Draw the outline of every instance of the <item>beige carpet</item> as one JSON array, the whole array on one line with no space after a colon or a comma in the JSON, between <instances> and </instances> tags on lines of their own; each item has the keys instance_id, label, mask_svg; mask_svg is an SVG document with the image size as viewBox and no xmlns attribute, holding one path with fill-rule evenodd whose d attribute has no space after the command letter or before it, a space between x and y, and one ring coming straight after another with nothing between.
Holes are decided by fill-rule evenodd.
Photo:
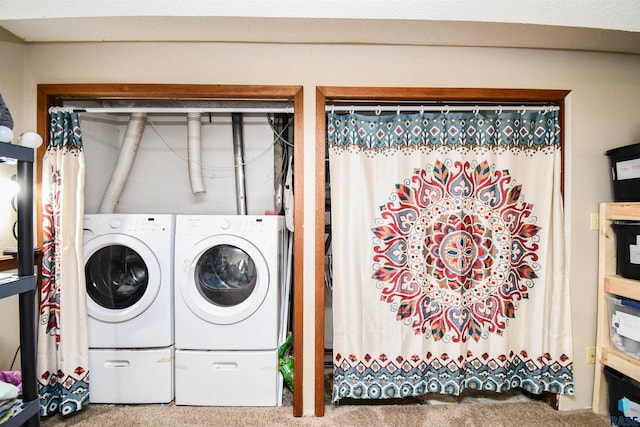
<instances>
[{"instance_id":1,"label":"beige carpet","mask_svg":"<svg viewBox=\"0 0 640 427\"><path fill-rule=\"evenodd\" d=\"M369 427L386 426L409 427L427 426L431 427L456 426L498 427L502 426L535 427L565 426L569 427L610 426L608 419L596 415L589 410L569 411L557 411L538 401L515 402L477 403L413 404L391 405L326 405L325 417L307 417L293 418L291 406L260 408L224 407L198 407L167 405L104 405L92 404L80 413L63 418L57 415L42 420L42 426L223 426L227 427L266 426L312 426Z\"/></svg>"}]
</instances>

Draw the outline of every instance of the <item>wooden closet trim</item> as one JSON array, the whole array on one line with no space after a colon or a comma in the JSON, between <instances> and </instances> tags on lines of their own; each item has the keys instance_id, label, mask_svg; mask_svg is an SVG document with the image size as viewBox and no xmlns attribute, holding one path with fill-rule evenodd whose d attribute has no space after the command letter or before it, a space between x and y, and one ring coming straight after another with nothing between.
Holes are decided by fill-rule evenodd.
<instances>
[{"instance_id":1,"label":"wooden closet trim","mask_svg":"<svg viewBox=\"0 0 640 427\"><path fill-rule=\"evenodd\" d=\"M424 88L402 87L350 87L320 86L316 89L316 178L315 185L316 191L315 204L316 208L315 229L315 347L315 393L314 408L316 416L324 416L324 335L325 315L324 311L325 299L324 269L325 195L325 169L324 160L326 153L326 102L343 101L365 102L377 100L395 102L437 102L444 106L447 102L490 103L549 103L560 107L561 140L564 147L565 128L564 123L564 102L570 90L504 89L476 88ZM544 399L557 409L557 401L554 394ZM564 175L564 149L562 155L562 172ZM565 181L561 179L562 186Z\"/></svg>"},{"instance_id":2,"label":"wooden closet trim","mask_svg":"<svg viewBox=\"0 0 640 427\"><path fill-rule=\"evenodd\" d=\"M303 373L301 368L303 364L303 266L304 244L303 232L304 216L303 207L304 193L303 165L304 161L303 120L303 86L239 85L194 85L172 84L39 84L37 88L37 131L43 138L45 142L36 152L36 221L42 225L42 162L49 138L49 107L60 106L63 100L97 99L186 100L200 101L207 100L236 100L243 99L286 100L294 103L294 204L297 208L294 212L294 265L292 289L293 293L293 333L295 338L293 346L294 357L299 368L294 375L293 408L293 416L300 417L303 413ZM41 247L43 238L42 227L37 227L37 245Z\"/></svg>"}]
</instances>

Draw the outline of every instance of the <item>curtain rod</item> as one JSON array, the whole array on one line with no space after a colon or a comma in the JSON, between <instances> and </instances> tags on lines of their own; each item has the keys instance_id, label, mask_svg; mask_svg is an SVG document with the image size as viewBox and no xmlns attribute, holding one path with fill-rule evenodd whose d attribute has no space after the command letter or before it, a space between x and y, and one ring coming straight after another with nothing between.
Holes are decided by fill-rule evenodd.
<instances>
[{"instance_id":1,"label":"curtain rod","mask_svg":"<svg viewBox=\"0 0 640 427\"><path fill-rule=\"evenodd\" d=\"M504 111L516 111L522 113L529 111L542 112L558 111L560 107L552 105L527 105L516 106L510 105L506 106L498 105L494 105L472 106L468 105L462 106L456 106L442 105L438 106L428 105L400 105L392 106L388 105L382 106L377 106L365 105L357 106L353 105L349 106L343 105L326 105L326 112L374 112L377 114L390 111L398 113L408 111L420 112L433 111L446 113L453 112L468 112L491 111L498 113Z\"/></svg>"},{"instance_id":2,"label":"curtain rod","mask_svg":"<svg viewBox=\"0 0 640 427\"><path fill-rule=\"evenodd\" d=\"M241 108L235 107L189 108L191 107L51 107L48 112L62 111L96 113L186 113L277 113L287 113L292 114L294 111L293 107L282 107L278 108L270 107Z\"/></svg>"}]
</instances>

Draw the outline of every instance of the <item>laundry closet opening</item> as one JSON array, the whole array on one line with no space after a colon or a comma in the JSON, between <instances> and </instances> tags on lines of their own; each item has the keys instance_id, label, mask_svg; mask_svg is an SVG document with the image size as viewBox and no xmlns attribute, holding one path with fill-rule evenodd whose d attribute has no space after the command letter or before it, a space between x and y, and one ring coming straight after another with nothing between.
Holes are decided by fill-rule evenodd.
<instances>
[{"instance_id":1,"label":"laundry closet opening","mask_svg":"<svg viewBox=\"0 0 640 427\"><path fill-rule=\"evenodd\" d=\"M496 330L483 319L468 317L474 326L469 330L453 315L468 308L451 305L453 318L447 317L448 301L461 300L491 274L490 262L481 267L480 251L494 243L463 243L480 229L491 229L477 219L457 228L449 226L475 209L484 210L483 179L498 179L487 186L497 190L496 182L510 176L501 153L522 149L526 157L542 152L538 159L546 161L550 152L554 158L553 187L561 206L562 176L563 107L568 91L544 90L319 87L316 94L317 157L316 182L317 192L316 205L326 207L316 215L316 415L323 415L325 404L425 403L434 400L499 396L494 393L477 395L477 391L505 391L520 400L520 389L527 398L542 399L557 408L557 395L543 387L534 390L518 377L514 383L494 382L493 367L476 377L473 371L483 363L472 355ZM434 267L430 264L446 248L448 259ZM457 229L462 233L454 246L446 247ZM511 165L514 180L524 164ZM460 285L447 280L455 269ZM534 257L524 264L537 268ZM334 303L339 302L339 315L335 316ZM539 183L528 182L529 192ZM517 318L512 311L505 313L510 319ZM483 273L475 274L476 263ZM340 237L339 254L335 244ZM392 178L381 181L387 173Z\"/></svg>"},{"instance_id":2,"label":"laundry closet opening","mask_svg":"<svg viewBox=\"0 0 640 427\"><path fill-rule=\"evenodd\" d=\"M301 261L292 255L302 246L301 235L294 232L297 223L301 229L302 214L295 211L296 187L303 189L295 172L302 160L301 121L302 96L300 87L143 85L38 85L39 129L43 135L49 135L48 113L71 112L77 115L82 139L85 165L84 208L85 220L84 243L93 253L86 253L87 289L98 289L99 298L89 304L90 360L97 360L91 373L97 403L164 403L171 401L184 405L239 406L292 406L295 417L302 415L302 373L298 371L291 381L299 384L295 392L289 391L278 371L279 351L289 334L300 335L287 352L287 358L301 357ZM101 372L105 350L114 351L106 356L116 359L133 358L126 367L145 364L130 348L155 346L129 343L126 349L114 342L91 339L91 331L122 336L126 331L107 331L116 321L145 329L142 318L149 314L164 299L169 299L167 317L175 316L171 329L170 359L176 362L165 380L167 393L162 397L149 396L147 401L117 401L111 371ZM127 310L129 289L133 306L145 300L146 288L156 295L145 309L129 320L113 320L105 311L115 308ZM223 367L207 382L203 377L211 366ZM168 275L173 289L170 296L162 293ZM211 392L211 382L217 382L219 392ZM140 240L140 249L126 240ZM165 373L148 371L156 379ZM253 384L254 390L243 388L240 384ZM103 296L114 291L113 298Z\"/></svg>"},{"instance_id":3,"label":"laundry closet opening","mask_svg":"<svg viewBox=\"0 0 640 427\"><path fill-rule=\"evenodd\" d=\"M292 183L286 184L287 174L291 178L293 157L293 103L246 103L239 105L230 102L166 103L116 102L110 101L66 101L63 106L78 111L84 146L86 167L85 200L85 214L114 212L147 213L242 215L288 214L291 210L287 204L291 197ZM115 180L119 188L112 188Z\"/></svg>"}]
</instances>

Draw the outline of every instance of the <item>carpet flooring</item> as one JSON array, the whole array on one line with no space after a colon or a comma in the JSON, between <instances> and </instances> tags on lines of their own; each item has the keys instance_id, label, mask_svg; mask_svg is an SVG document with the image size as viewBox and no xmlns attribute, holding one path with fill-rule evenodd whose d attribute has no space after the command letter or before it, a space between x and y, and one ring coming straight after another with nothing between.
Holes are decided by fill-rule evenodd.
<instances>
[{"instance_id":1,"label":"carpet flooring","mask_svg":"<svg viewBox=\"0 0 640 427\"><path fill-rule=\"evenodd\" d=\"M41 420L42 427L65 426L222 426L226 427L271 426L373 427L382 426L417 427L421 426L440 427L450 426L489 427L550 427L554 426L581 427L599 427L610 426L608 418L596 415L590 410L557 411L542 402L514 395L505 397L468 396L458 399L439 397L396 404L326 404L324 417L293 417L292 406L266 407L211 407L177 406L173 404L151 405L117 405L93 404L76 414L65 417L55 415Z\"/></svg>"}]
</instances>

